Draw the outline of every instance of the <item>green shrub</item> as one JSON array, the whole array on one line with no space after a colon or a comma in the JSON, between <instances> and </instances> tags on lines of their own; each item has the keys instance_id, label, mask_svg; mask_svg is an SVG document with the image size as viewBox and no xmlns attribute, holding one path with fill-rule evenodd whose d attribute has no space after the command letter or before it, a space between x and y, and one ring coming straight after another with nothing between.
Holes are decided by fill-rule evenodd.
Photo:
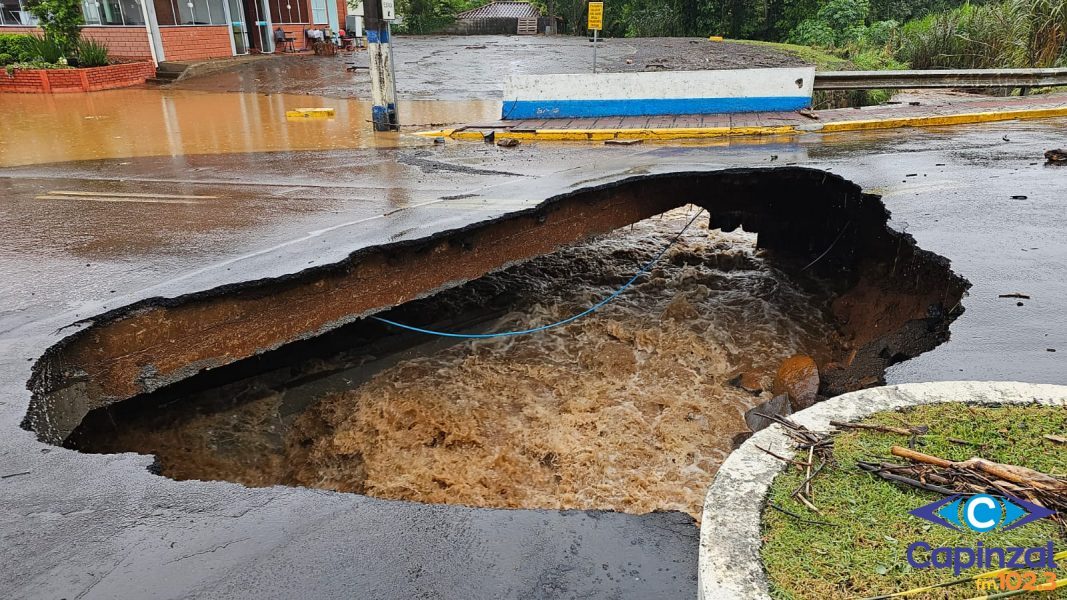
<instances>
[{"instance_id":1,"label":"green shrub","mask_svg":"<svg viewBox=\"0 0 1067 600\"><path fill-rule=\"evenodd\" d=\"M1038 4L1045 0L1023 0L978 6L966 4L958 8L907 23L901 30L898 58L917 69L946 68L1009 68L1039 65L1027 59L1027 39L1031 38L1029 22L1032 15L1030 4Z\"/></svg>"},{"instance_id":2,"label":"green shrub","mask_svg":"<svg viewBox=\"0 0 1067 600\"><path fill-rule=\"evenodd\" d=\"M11 54L0 52L0 66L5 66L9 64L16 62L16 59Z\"/></svg>"},{"instance_id":3,"label":"green shrub","mask_svg":"<svg viewBox=\"0 0 1067 600\"><path fill-rule=\"evenodd\" d=\"M908 65L897 60L890 54L881 50L867 50L851 55L850 60L857 70L866 71L899 70L907 69Z\"/></svg>"},{"instance_id":4,"label":"green shrub","mask_svg":"<svg viewBox=\"0 0 1067 600\"><path fill-rule=\"evenodd\" d=\"M84 19L80 0L25 0L24 4L30 13L38 19L39 25L45 32L45 37L51 39L60 51L60 56L64 56L73 52L80 37L80 28L84 23Z\"/></svg>"},{"instance_id":5,"label":"green shrub","mask_svg":"<svg viewBox=\"0 0 1067 600\"><path fill-rule=\"evenodd\" d=\"M54 38L46 34L45 36L31 36L32 44L32 48L33 60L40 60L47 63L58 64L65 54L63 46Z\"/></svg>"},{"instance_id":6,"label":"green shrub","mask_svg":"<svg viewBox=\"0 0 1067 600\"><path fill-rule=\"evenodd\" d=\"M72 68L66 65L59 65L37 60L38 61L16 62L3 66L8 75L13 75L16 69L43 69L54 70L67 69Z\"/></svg>"},{"instance_id":7,"label":"green shrub","mask_svg":"<svg viewBox=\"0 0 1067 600\"><path fill-rule=\"evenodd\" d=\"M806 19L798 24L789 35L788 40L790 43L821 48L832 48L835 44L835 33L831 27L826 23L817 19Z\"/></svg>"},{"instance_id":8,"label":"green shrub","mask_svg":"<svg viewBox=\"0 0 1067 600\"><path fill-rule=\"evenodd\" d=\"M1067 55L1067 0L1009 0L1010 9L1019 14L1021 19L1025 21L1026 34L1025 41L1026 62L1028 66L1039 67L1055 66L1062 63Z\"/></svg>"},{"instance_id":9,"label":"green shrub","mask_svg":"<svg viewBox=\"0 0 1067 600\"><path fill-rule=\"evenodd\" d=\"M865 34L867 29L865 23L870 11L869 0L829 0L818 9L815 17L803 20L792 30L788 38L790 42L800 44L826 48L842 47L850 43L858 42Z\"/></svg>"},{"instance_id":10,"label":"green shrub","mask_svg":"<svg viewBox=\"0 0 1067 600\"><path fill-rule=\"evenodd\" d=\"M890 50L895 48L897 41L900 24L896 20L875 21L866 28L861 37L861 41L863 45L870 48Z\"/></svg>"},{"instance_id":11,"label":"green shrub","mask_svg":"<svg viewBox=\"0 0 1067 600\"><path fill-rule=\"evenodd\" d=\"M80 67L94 67L109 65L109 51L107 45L91 40L82 39L77 43L77 53L78 63Z\"/></svg>"},{"instance_id":12,"label":"green shrub","mask_svg":"<svg viewBox=\"0 0 1067 600\"><path fill-rule=\"evenodd\" d=\"M22 34L0 34L0 53L11 55L15 62L29 61L35 59L33 36Z\"/></svg>"}]
</instances>

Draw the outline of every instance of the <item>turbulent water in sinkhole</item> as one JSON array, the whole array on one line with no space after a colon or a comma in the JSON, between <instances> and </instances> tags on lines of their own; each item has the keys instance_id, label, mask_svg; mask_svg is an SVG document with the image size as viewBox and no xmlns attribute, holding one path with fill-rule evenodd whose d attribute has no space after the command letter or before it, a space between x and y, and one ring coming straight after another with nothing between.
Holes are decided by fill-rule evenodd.
<instances>
[{"instance_id":1,"label":"turbulent water in sinkhole","mask_svg":"<svg viewBox=\"0 0 1067 600\"><path fill-rule=\"evenodd\" d=\"M178 479L225 479L255 486L285 484L361 493L379 498L509 508L609 509L631 513L682 510L699 519L704 492L739 432L746 431L743 412L772 396L768 390L755 395L729 382L740 373L750 374L768 388L781 360L801 352L824 364L843 344L829 314L831 294L816 281L787 277L756 250L753 233L709 231L703 217L632 288L598 312L564 327L526 336L443 344L407 352L401 358L363 357L347 371L327 359L313 359L330 377L265 390L254 385L234 393L224 409L196 409L178 402L120 423L86 447L93 451L135 451L157 455L162 474ZM489 287L509 290L515 298L480 329L494 331L535 328L581 312L619 287L675 236L695 209L680 209L488 276Z\"/></svg>"}]
</instances>

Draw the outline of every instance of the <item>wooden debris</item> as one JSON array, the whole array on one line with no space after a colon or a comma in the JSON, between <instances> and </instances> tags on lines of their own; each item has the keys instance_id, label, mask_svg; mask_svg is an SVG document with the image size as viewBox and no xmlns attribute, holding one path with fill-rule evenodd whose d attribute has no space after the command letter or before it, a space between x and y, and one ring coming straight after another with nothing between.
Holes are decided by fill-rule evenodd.
<instances>
[{"instance_id":1,"label":"wooden debris","mask_svg":"<svg viewBox=\"0 0 1067 600\"><path fill-rule=\"evenodd\" d=\"M1059 444L1067 444L1067 438L1060 436L1053 435L1049 434L1042 436L1046 439Z\"/></svg>"},{"instance_id":2,"label":"wooden debris","mask_svg":"<svg viewBox=\"0 0 1067 600\"><path fill-rule=\"evenodd\" d=\"M883 479L905 484L910 486L945 495L951 495L957 492L953 489L923 482L919 479L898 474L877 464L864 462L857 462L857 466L861 469L871 473Z\"/></svg>"},{"instance_id":3,"label":"wooden debris","mask_svg":"<svg viewBox=\"0 0 1067 600\"><path fill-rule=\"evenodd\" d=\"M767 504L773 509L783 513L796 519L802 523L808 524L829 526L831 523L809 520L804 518L798 514L783 508L773 503Z\"/></svg>"},{"instance_id":4,"label":"wooden debris","mask_svg":"<svg viewBox=\"0 0 1067 600\"><path fill-rule=\"evenodd\" d=\"M908 465L878 465L871 463L860 463L860 468L885 479L944 494L969 493L989 493L1018 497L1062 513L1067 512L1067 481L1027 467L994 462L976 456L965 461L953 461L895 445L891 449L892 455L911 461Z\"/></svg>"},{"instance_id":5,"label":"wooden debris","mask_svg":"<svg viewBox=\"0 0 1067 600\"><path fill-rule=\"evenodd\" d=\"M787 463L792 464L801 468L808 466L807 463L805 463L781 456L767 449L760 446L756 445L756 448L777 459Z\"/></svg>"},{"instance_id":6,"label":"wooden debris","mask_svg":"<svg viewBox=\"0 0 1067 600\"><path fill-rule=\"evenodd\" d=\"M849 423L837 421L830 421L831 425L839 428L848 429L862 429L890 433L907 436L922 435L928 432L929 428L925 426L904 428L884 425L859 423Z\"/></svg>"},{"instance_id":7,"label":"wooden debris","mask_svg":"<svg viewBox=\"0 0 1067 600\"><path fill-rule=\"evenodd\" d=\"M997 297L1002 298L1029 299L1031 298L1030 296L1022 293L1016 292L1012 292L1014 293L1001 294Z\"/></svg>"},{"instance_id":8,"label":"wooden debris","mask_svg":"<svg viewBox=\"0 0 1067 600\"><path fill-rule=\"evenodd\" d=\"M909 449L897 446L893 446L890 454L916 462L927 464L931 464L939 467L946 468L950 467L954 464L951 461Z\"/></svg>"}]
</instances>

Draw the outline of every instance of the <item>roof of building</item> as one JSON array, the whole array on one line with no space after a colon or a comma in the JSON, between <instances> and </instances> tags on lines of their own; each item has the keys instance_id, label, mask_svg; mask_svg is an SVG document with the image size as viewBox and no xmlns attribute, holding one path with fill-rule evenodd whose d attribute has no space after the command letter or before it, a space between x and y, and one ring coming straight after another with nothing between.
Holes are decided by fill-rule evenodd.
<instances>
[{"instance_id":1,"label":"roof of building","mask_svg":"<svg viewBox=\"0 0 1067 600\"><path fill-rule=\"evenodd\" d=\"M542 16L539 8L528 2L518 1L500 1L490 3L483 6L460 13L456 15L456 19L502 18L536 18Z\"/></svg>"}]
</instances>

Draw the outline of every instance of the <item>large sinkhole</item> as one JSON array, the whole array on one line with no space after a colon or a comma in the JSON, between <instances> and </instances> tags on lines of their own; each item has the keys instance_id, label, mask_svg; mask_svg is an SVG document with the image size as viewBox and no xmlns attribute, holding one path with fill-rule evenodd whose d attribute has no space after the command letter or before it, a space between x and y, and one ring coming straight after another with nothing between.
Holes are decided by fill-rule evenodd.
<instances>
[{"instance_id":1,"label":"large sinkhole","mask_svg":"<svg viewBox=\"0 0 1067 600\"><path fill-rule=\"evenodd\" d=\"M785 168L640 177L547 200L536 208L428 238L362 250L341 264L174 299L152 299L103 315L49 350L36 366L30 387L35 395L25 424L45 440L91 453L136 452L155 456L154 470L174 479L229 480L252 486L296 485L413 501L496 507L608 509L634 513L677 509L698 518L704 491L737 435L747 431L744 414L782 391L783 362L802 354L819 366L819 399L882 383L886 368L945 342L968 283L950 270L948 260L918 248L911 236L891 229L882 201L837 176L809 169ZM610 305L566 326L530 335L484 340L459 340L406 332L367 317L375 315L429 329L474 333L534 328L575 315L610 294L668 245L663 258ZM672 244L679 231L700 207L708 212Z\"/></svg>"}]
</instances>

